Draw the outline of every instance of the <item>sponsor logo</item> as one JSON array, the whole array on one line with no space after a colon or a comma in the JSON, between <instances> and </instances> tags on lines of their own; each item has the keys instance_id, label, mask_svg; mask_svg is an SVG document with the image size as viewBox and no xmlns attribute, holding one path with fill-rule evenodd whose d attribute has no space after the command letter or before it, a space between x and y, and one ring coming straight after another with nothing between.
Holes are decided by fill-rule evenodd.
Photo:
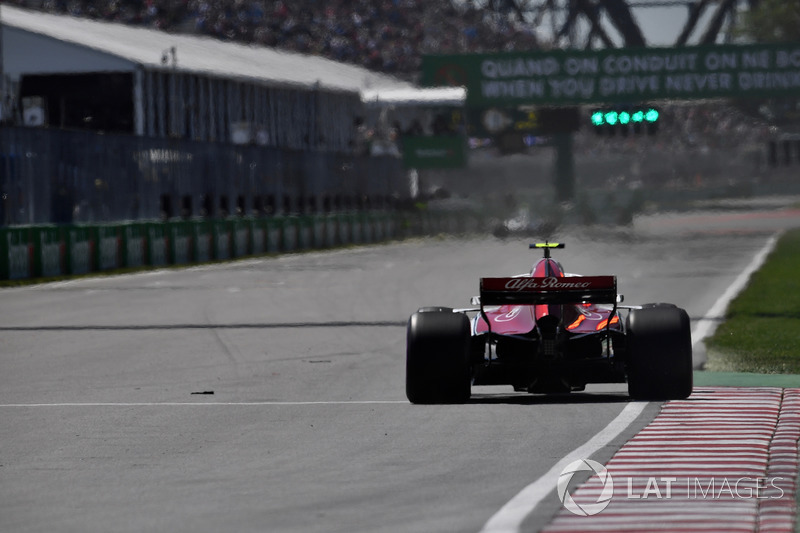
<instances>
[{"instance_id":1,"label":"sponsor logo","mask_svg":"<svg viewBox=\"0 0 800 533\"><path fill-rule=\"evenodd\" d=\"M564 290L577 289L585 289L592 286L591 281L584 281L572 280L568 281L563 278L549 277L544 278L512 278L506 283L505 288L507 290L522 291L536 289L560 289Z\"/></svg>"}]
</instances>

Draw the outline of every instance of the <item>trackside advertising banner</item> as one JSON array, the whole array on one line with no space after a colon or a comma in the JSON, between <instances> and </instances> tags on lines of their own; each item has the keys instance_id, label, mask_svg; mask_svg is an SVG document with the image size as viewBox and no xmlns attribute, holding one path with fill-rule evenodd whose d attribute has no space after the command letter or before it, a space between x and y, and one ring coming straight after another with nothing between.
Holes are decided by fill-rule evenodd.
<instances>
[{"instance_id":1,"label":"trackside advertising banner","mask_svg":"<svg viewBox=\"0 0 800 533\"><path fill-rule=\"evenodd\" d=\"M485 54L428 55L422 58L422 85L459 85L467 87L467 105L472 107L513 106L528 104L566 105L621 101L631 102L661 99L697 99L717 97L756 97L797 93L800 89L800 43L777 44L701 46L697 47L608 49L600 51L562 50Z\"/></svg>"}]
</instances>

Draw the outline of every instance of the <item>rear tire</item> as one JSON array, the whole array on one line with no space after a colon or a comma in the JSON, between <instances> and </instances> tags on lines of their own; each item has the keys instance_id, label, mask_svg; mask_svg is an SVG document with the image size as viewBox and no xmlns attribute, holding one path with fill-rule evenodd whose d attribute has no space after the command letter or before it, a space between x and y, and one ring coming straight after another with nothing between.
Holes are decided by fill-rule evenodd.
<instances>
[{"instance_id":1,"label":"rear tire","mask_svg":"<svg viewBox=\"0 0 800 533\"><path fill-rule=\"evenodd\" d=\"M470 321L464 313L454 313L450 308L424 308L410 316L407 332L406 393L412 404L464 403L470 398L471 389L470 360Z\"/></svg>"},{"instance_id":2,"label":"rear tire","mask_svg":"<svg viewBox=\"0 0 800 533\"><path fill-rule=\"evenodd\" d=\"M626 322L628 353L628 385L629 395L635 400L663 400L682 399L691 395L693 384L691 331L689 318L686 311L671 304L652 304L630 312Z\"/></svg>"}]
</instances>

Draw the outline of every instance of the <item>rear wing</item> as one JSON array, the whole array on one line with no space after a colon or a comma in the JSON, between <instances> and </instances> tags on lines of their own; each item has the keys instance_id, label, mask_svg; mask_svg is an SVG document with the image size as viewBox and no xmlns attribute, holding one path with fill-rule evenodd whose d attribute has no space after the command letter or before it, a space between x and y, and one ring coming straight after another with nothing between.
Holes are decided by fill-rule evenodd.
<instances>
[{"instance_id":1,"label":"rear wing","mask_svg":"<svg viewBox=\"0 0 800 533\"><path fill-rule=\"evenodd\" d=\"M480 278L480 306L515 304L519 305L596 303L617 304L617 285L615 276L576 276L574 277L522 277Z\"/></svg>"}]
</instances>

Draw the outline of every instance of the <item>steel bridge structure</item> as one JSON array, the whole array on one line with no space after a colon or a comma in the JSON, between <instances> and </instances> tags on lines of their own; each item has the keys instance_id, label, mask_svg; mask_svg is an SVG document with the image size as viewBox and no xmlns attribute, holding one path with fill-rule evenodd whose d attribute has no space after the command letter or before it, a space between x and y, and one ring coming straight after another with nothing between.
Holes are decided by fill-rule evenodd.
<instances>
[{"instance_id":1,"label":"steel bridge structure","mask_svg":"<svg viewBox=\"0 0 800 533\"><path fill-rule=\"evenodd\" d=\"M533 28L548 28L552 40L549 44L554 48L583 48L587 49L650 46L633 12L645 9L657 8L678 10L684 14L684 23L673 39L672 46L701 45L730 42L740 8L752 9L758 5L759 0L467 0L472 6L491 11L501 16L508 16Z\"/></svg>"}]
</instances>

